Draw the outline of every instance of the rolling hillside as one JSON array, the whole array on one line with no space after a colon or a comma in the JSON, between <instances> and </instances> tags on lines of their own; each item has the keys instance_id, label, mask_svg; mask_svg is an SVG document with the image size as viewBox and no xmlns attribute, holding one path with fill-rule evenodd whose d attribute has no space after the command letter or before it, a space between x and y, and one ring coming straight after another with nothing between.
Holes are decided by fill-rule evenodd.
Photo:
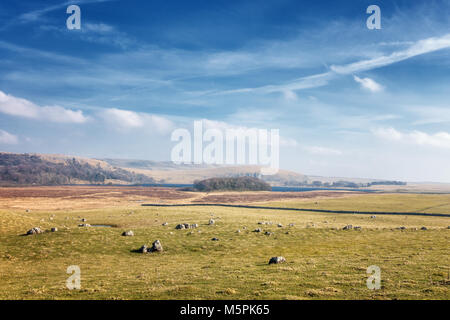
<instances>
[{"instance_id":1,"label":"rolling hillside","mask_svg":"<svg viewBox=\"0 0 450 320\"><path fill-rule=\"evenodd\" d=\"M20 154L0 152L0 186L23 185L53 185L78 184L192 184L196 181L212 178L226 178L249 177L259 178L273 186L295 186L299 187L306 186L318 187L349 188L384 186L396 188L404 188L406 183L399 181L386 181L371 179L341 178L310 176L287 170L280 170L274 175L260 175L261 166L251 165L231 166L221 165L199 165L189 164L177 165L168 161L161 162L145 160L111 159L95 159L64 155L50 154Z\"/></svg>"},{"instance_id":2,"label":"rolling hillside","mask_svg":"<svg viewBox=\"0 0 450 320\"><path fill-rule=\"evenodd\" d=\"M96 160L62 156L27 154L0 153L0 186L52 185L85 184L135 184L152 183L155 181L148 176L119 168L110 167L109 165L100 163Z\"/></svg>"}]
</instances>

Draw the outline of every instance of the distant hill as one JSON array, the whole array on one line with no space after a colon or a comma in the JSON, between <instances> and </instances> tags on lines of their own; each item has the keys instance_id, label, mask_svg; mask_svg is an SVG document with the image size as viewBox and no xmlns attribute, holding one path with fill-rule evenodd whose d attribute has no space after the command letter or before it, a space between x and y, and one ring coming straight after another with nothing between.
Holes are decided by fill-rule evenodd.
<instances>
[{"instance_id":1,"label":"distant hill","mask_svg":"<svg viewBox=\"0 0 450 320\"><path fill-rule=\"evenodd\" d=\"M0 153L0 186L48 185L87 184L105 184L109 183L120 184L133 184L154 183L153 179L145 175L132 172L119 168L113 168L90 159L85 161L74 158L57 156L26 154Z\"/></svg>"},{"instance_id":2,"label":"distant hill","mask_svg":"<svg viewBox=\"0 0 450 320\"><path fill-rule=\"evenodd\" d=\"M231 166L229 165L207 165L185 164L177 165L172 162L162 162L139 160L105 159L98 159L109 164L150 176L160 183L175 184L192 184L197 180L201 180L216 177L236 177L249 176L259 178L273 185L289 185L291 181L296 184L306 182L308 178L305 175L291 171L283 170L280 169L277 174L268 176L261 176L260 171L262 166L252 165Z\"/></svg>"},{"instance_id":3,"label":"distant hill","mask_svg":"<svg viewBox=\"0 0 450 320\"><path fill-rule=\"evenodd\" d=\"M176 164L171 161L156 161L148 160L126 159L113 159L107 158L105 159L97 159L97 161L105 162L112 166L124 168L128 168L148 170L192 170L210 168L223 167L218 165L194 164Z\"/></svg>"},{"instance_id":4,"label":"distant hill","mask_svg":"<svg viewBox=\"0 0 450 320\"><path fill-rule=\"evenodd\" d=\"M374 179L352 178L341 178L310 176L295 172L281 169L274 175L261 175L261 166L251 165L232 166L228 165L209 165L187 164L178 165L168 161L133 160L125 159L93 159L74 156L51 154L19 154L0 152L0 186L11 185L50 185L75 184L192 184L196 181L212 178L225 178L252 177L260 179L273 186L343 188L365 188L372 187L395 188L404 187L406 183L399 181L386 181Z\"/></svg>"},{"instance_id":5,"label":"distant hill","mask_svg":"<svg viewBox=\"0 0 450 320\"><path fill-rule=\"evenodd\" d=\"M253 177L238 177L234 178L211 178L194 182L194 189L198 191L208 192L215 191L271 191L271 186L267 183L260 179Z\"/></svg>"}]
</instances>

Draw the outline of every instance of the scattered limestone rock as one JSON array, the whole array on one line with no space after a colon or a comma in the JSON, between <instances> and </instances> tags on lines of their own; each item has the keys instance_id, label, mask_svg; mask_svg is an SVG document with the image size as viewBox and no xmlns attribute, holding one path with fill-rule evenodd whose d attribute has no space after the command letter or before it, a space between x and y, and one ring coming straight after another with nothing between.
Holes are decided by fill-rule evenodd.
<instances>
[{"instance_id":1,"label":"scattered limestone rock","mask_svg":"<svg viewBox=\"0 0 450 320\"><path fill-rule=\"evenodd\" d=\"M181 223L183 224L179 224L174 228L179 229L191 229L198 228L198 224L193 224L185 223Z\"/></svg>"},{"instance_id":2,"label":"scattered limestone rock","mask_svg":"<svg viewBox=\"0 0 450 320\"><path fill-rule=\"evenodd\" d=\"M82 227L91 227L91 225L89 224L80 224L77 226Z\"/></svg>"},{"instance_id":3,"label":"scattered limestone rock","mask_svg":"<svg viewBox=\"0 0 450 320\"><path fill-rule=\"evenodd\" d=\"M144 244L139 250L141 253L147 253L148 252L148 248L147 245Z\"/></svg>"},{"instance_id":4,"label":"scattered limestone rock","mask_svg":"<svg viewBox=\"0 0 450 320\"><path fill-rule=\"evenodd\" d=\"M280 256L278 257L272 257L269 261L269 265L272 264L277 264L286 262L286 259L284 257Z\"/></svg>"},{"instance_id":5,"label":"scattered limestone rock","mask_svg":"<svg viewBox=\"0 0 450 320\"><path fill-rule=\"evenodd\" d=\"M403 226L402 226L396 229L402 230L405 230L407 228Z\"/></svg>"},{"instance_id":6,"label":"scattered limestone rock","mask_svg":"<svg viewBox=\"0 0 450 320\"><path fill-rule=\"evenodd\" d=\"M371 219L375 219L376 217L377 216L374 215L370 216Z\"/></svg>"},{"instance_id":7,"label":"scattered limestone rock","mask_svg":"<svg viewBox=\"0 0 450 320\"><path fill-rule=\"evenodd\" d=\"M215 224L215 220L211 219L210 219L208 224L210 225L214 225Z\"/></svg>"},{"instance_id":8,"label":"scattered limestone rock","mask_svg":"<svg viewBox=\"0 0 450 320\"><path fill-rule=\"evenodd\" d=\"M131 230L127 231L124 231L122 234L122 236L134 236L134 232Z\"/></svg>"},{"instance_id":9,"label":"scattered limestone rock","mask_svg":"<svg viewBox=\"0 0 450 320\"><path fill-rule=\"evenodd\" d=\"M343 227L343 230L348 230L353 229L353 226L351 225L347 225Z\"/></svg>"},{"instance_id":10,"label":"scattered limestone rock","mask_svg":"<svg viewBox=\"0 0 450 320\"><path fill-rule=\"evenodd\" d=\"M168 224L169 223L165 222L161 225L163 226L167 226Z\"/></svg>"},{"instance_id":11,"label":"scattered limestone rock","mask_svg":"<svg viewBox=\"0 0 450 320\"><path fill-rule=\"evenodd\" d=\"M214 237L210 240L215 241L219 241L219 239Z\"/></svg>"},{"instance_id":12,"label":"scattered limestone rock","mask_svg":"<svg viewBox=\"0 0 450 320\"><path fill-rule=\"evenodd\" d=\"M360 230L363 228L360 226L356 226L355 225L354 230Z\"/></svg>"},{"instance_id":13,"label":"scattered limestone rock","mask_svg":"<svg viewBox=\"0 0 450 320\"><path fill-rule=\"evenodd\" d=\"M264 234L268 236L272 235L273 233L268 231L267 230Z\"/></svg>"},{"instance_id":14,"label":"scattered limestone rock","mask_svg":"<svg viewBox=\"0 0 450 320\"><path fill-rule=\"evenodd\" d=\"M258 225L264 225L266 223L262 222L258 222Z\"/></svg>"},{"instance_id":15,"label":"scattered limestone rock","mask_svg":"<svg viewBox=\"0 0 450 320\"><path fill-rule=\"evenodd\" d=\"M152 247L147 251L150 252L162 252L163 250L162 244L161 244L160 240L157 240L153 242Z\"/></svg>"},{"instance_id":16,"label":"scattered limestone rock","mask_svg":"<svg viewBox=\"0 0 450 320\"><path fill-rule=\"evenodd\" d=\"M256 229L252 232L257 232L258 233L263 231L259 228Z\"/></svg>"},{"instance_id":17,"label":"scattered limestone rock","mask_svg":"<svg viewBox=\"0 0 450 320\"><path fill-rule=\"evenodd\" d=\"M162 252L163 250L163 248L161 243L159 240L155 240L157 241L154 241L151 247L146 246L145 244L138 250L142 253Z\"/></svg>"},{"instance_id":18,"label":"scattered limestone rock","mask_svg":"<svg viewBox=\"0 0 450 320\"><path fill-rule=\"evenodd\" d=\"M277 226L279 227L283 227L284 226L280 223L279 222Z\"/></svg>"},{"instance_id":19,"label":"scattered limestone rock","mask_svg":"<svg viewBox=\"0 0 450 320\"><path fill-rule=\"evenodd\" d=\"M86 222L87 221L84 217L83 219L82 217L81 222Z\"/></svg>"},{"instance_id":20,"label":"scattered limestone rock","mask_svg":"<svg viewBox=\"0 0 450 320\"><path fill-rule=\"evenodd\" d=\"M41 228L37 227L33 227L33 228L27 231L27 235L39 234L43 233L43 230Z\"/></svg>"},{"instance_id":21,"label":"scattered limestone rock","mask_svg":"<svg viewBox=\"0 0 450 320\"><path fill-rule=\"evenodd\" d=\"M420 230L427 230L427 229L424 225L423 228L422 226Z\"/></svg>"},{"instance_id":22,"label":"scattered limestone rock","mask_svg":"<svg viewBox=\"0 0 450 320\"><path fill-rule=\"evenodd\" d=\"M59 230L55 227L52 227L51 230L51 232L56 232Z\"/></svg>"},{"instance_id":23,"label":"scattered limestone rock","mask_svg":"<svg viewBox=\"0 0 450 320\"><path fill-rule=\"evenodd\" d=\"M289 226L290 227L294 227L294 223L290 223Z\"/></svg>"},{"instance_id":24,"label":"scattered limestone rock","mask_svg":"<svg viewBox=\"0 0 450 320\"><path fill-rule=\"evenodd\" d=\"M236 232L237 233L241 233L241 230L238 229Z\"/></svg>"}]
</instances>

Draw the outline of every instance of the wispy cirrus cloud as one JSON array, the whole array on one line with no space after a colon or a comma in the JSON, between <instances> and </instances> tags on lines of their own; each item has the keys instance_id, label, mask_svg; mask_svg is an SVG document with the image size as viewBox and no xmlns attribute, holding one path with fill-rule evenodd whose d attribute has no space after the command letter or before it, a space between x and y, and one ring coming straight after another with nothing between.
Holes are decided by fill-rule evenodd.
<instances>
[{"instance_id":1,"label":"wispy cirrus cloud","mask_svg":"<svg viewBox=\"0 0 450 320\"><path fill-rule=\"evenodd\" d=\"M221 94L229 94L254 92L267 93L278 92L282 93L324 86L328 84L330 80L334 79L340 75L345 75L374 69L386 66L415 57L439 50L450 48L450 34L446 34L442 36L424 39L414 42L407 49L395 51L387 55L382 55L371 59L367 59L344 65L330 65L330 71L318 74L311 75L294 80L284 84L276 85L269 85L251 88L244 88L215 92L214 95ZM358 78L367 89L374 91L380 91L382 87L371 79L367 78L364 79Z\"/></svg>"},{"instance_id":2,"label":"wispy cirrus cloud","mask_svg":"<svg viewBox=\"0 0 450 320\"><path fill-rule=\"evenodd\" d=\"M64 27L51 25L44 25L40 26L40 30L44 32L53 32L59 35L59 36L76 37L83 41L99 44L118 47L125 49L137 42L130 36L111 25L101 22L97 23L93 22L83 22L79 30L68 30Z\"/></svg>"},{"instance_id":3,"label":"wispy cirrus cloud","mask_svg":"<svg viewBox=\"0 0 450 320\"><path fill-rule=\"evenodd\" d=\"M386 66L421 55L429 53L446 48L450 48L450 34L446 34L440 37L433 37L417 41L404 50L396 51L388 55L385 55L370 59L368 59L340 66L334 65L330 67L331 70L339 74L349 74L357 72L365 71Z\"/></svg>"},{"instance_id":4,"label":"wispy cirrus cloud","mask_svg":"<svg viewBox=\"0 0 450 320\"><path fill-rule=\"evenodd\" d=\"M0 112L13 116L41 120L46 120L51 122L68 123L85 123L88 119L81 110L73 110L64 108L60 106L39 106L28 100L10 95L0 91Z\"/></svg>"},{"instance_id":5,"label":"wispy cirrus cloud","mask_svg":"<svg viewBox=\"0 0 450 320\"><path fill-rule=\"evenodd\" d=\"M50 12L61 9L73 4L78 5L82 4L97 3L115 1L113 0L74 0L72 1L67 1L63 3L55 5L44 7L43 8L27 12L22 14L18 17L18 21L22 23L26 23L35 21L37 20L47 13Z\"/></svg>"},{"instance_id":6,"label":"wispy cirrus cloud","mask_svg":"<svg viewBox=\"0 0 450 320\"><path fill-rule=\"evenodd\" d=\"M41 50L17 45L4 41L0 41L0 49L4 49L18 54L34 58L44 58L50 60L64 63L81 64L86 64L86 62L82 59L75 57Z\"/></svg>"},{"instance_id":7,"label":"wispy cirrus cloud","mask_svg":"<svg viewBox=\"0 0 450 320\"><path fill-rule=\"evenodd\" d=\"M38 9L26 12L16 17L14 17L5 24L0 27L0 32L16 25L26 24L42 20L44 15L51 12L65 8L73 4L78 5L85 4L107 2L114 1L116 0L74 0L72 1L67 1L59 4L47 6L43 6Z\"/></svg>"}]
</instances>

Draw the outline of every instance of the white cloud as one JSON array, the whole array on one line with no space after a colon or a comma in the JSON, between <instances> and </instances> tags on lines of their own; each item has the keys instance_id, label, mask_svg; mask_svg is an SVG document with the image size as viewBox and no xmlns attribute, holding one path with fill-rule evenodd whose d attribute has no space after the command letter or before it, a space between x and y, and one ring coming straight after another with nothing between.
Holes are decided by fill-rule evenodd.
<instances>
[{"instance_id":1,"label":"white cloud","mask_svg":"<svg viewBox=\"0 0 450 320\"><path fill-rule=\"evenodd\" d=\"M413 124L416 125L443 123L450 122L450 106L445 107L443 106L413 106L406 109L406 110L412 113L418 117L418 120L414 121Z\"/></svg>"},{"instance_id":2,"label":"white cloud","mask_svg":"<svg viewBox=\"0 0 450 320\"><path fill-rule=\"evenodd\" d=\"M157 132L163 134L169 132L174 126L172 122L168 119L160 116L144 113L138 113L133 111L125 110L114 108L110 108L105 110L101 112L101 116L109 123L122 129L141 128L156 129Z\"/></svg>"},{"instance_id":3,"label":"white cloud","mask_svg":"<svg viewBox=\"0 0 450 320\"><path fill-rule=\"evenodd\" d=\"M103 117L107 120L119 126L124 127L131 127L129 128L137 127L141 127L145 124L142 118L138 113L132 111L124 110L113 108L103 111Z\"/></svg>"},{"instance_id":4,"label":"white cloud","mask_svg":"<svg viewBox=\"0 0 450 320\"><path fill-rule=\"evenodd\" d=\"M0 129L0 144L16 144L18 143L18 139L17 136Z\"/></svg>"},{"instance_id":5,"label":"white cloud","mask_svg":"<svg viewBox=\"0 0 450 320\"><path fill-rule=\"evenodd\" d=\"M298 142L294 139L292 138L288 138L280 137L280 146L287 147L296 147L298 146Z\"/></svg>"},{"instance_id":6,"label":"white cloud","mask_svg":"<svg viewBox=\"0 0 450 320\"><path fill-rule=\"evenodd\" d=\"M294 101L298 100L297 94L294 91L290 90L285 90L283 93L286 100L290 101Z\"/></svg>"},{"instance_id":7,"label":"white cloud","mask_svg":"<svg viewBox=\"0 0 450 320\"><path fill-rule=\"evenodd\" d=\"M322 155L326 156L337 155L342 155L342 153L341 151L336 149L318 146L307 146L303 148L309 153L315 155Z\"/></svg>"},{"instance_id":8,"label":"white cloud","mask_svg":"<svg viewBox=\"0 0 450 320\"><path fill-rule=\"evenodd\" d=\"M359 78L358 76L354 76L354 80L360 84L361 86L362 87L372 92L378 92L383 90L383 86L382 86L376 82L372 79L368 78Z\"/></svg>"},{"instance_id":9,"label":"white cloud","mask_svg":"<svg viewBox=\"0 0 450 320\"><path fill-rule=\"evenodd\" d=\"M424 146L428 146L440 148L450 149L450 133L446 132L438 132L433 134L429 134L421 131L416 130L409 132L404 133L397 130L393 128L380 128L373 130L373 134L383 139L387 140Z\"/></svg>"},{"instance_id":10,"label":"white cloud","mask_svg":"<svg viewBox=\"0 0 450 320\"><path fill-rule=\"evenodd\" d=\"M18 98L0 91L0 112L10 115L33 119L46 120L53 122L68 123L83 123L87 121L87 117L84 116L82 110L74 110L68 109L58 106L45 106L41 107L23 98Z\"/></svg>"}]
</instances>

